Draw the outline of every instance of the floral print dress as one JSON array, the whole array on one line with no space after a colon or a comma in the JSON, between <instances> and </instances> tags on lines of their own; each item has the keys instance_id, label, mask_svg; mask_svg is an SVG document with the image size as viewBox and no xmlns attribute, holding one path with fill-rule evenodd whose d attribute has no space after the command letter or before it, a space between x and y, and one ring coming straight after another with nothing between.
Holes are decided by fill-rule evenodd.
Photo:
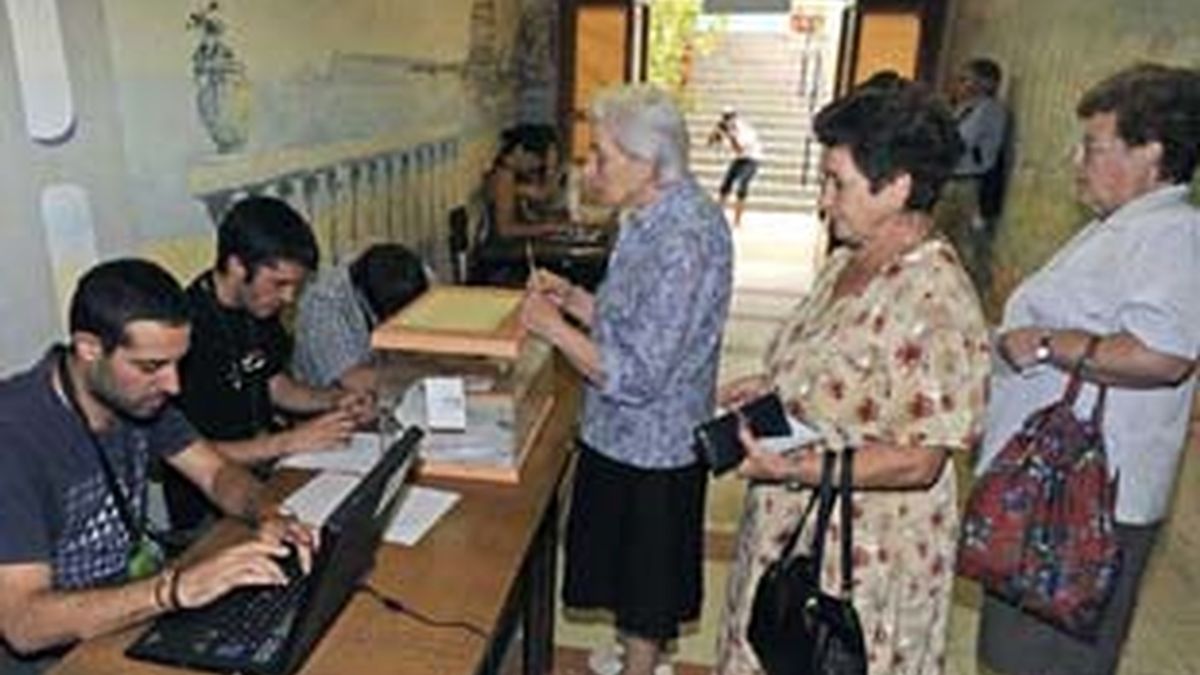
<instances>
[{"instance_id":1,"label":"floral print dress","mask_svg":"<svg viewBox=\"0 0 1200 675\"><path fill-rule=\"evenodd\" d=\"M833 298L834 283L850 258L847 250L836 251L816 281L815 287L774 339L765 359L766 371L793 414L822 430L833 449L869 436L900 444L966 451L979 436L989 362L988 338L978 299L950 244L939 238L928 239L884 267L860 294ZM871 675L935 675L942 673L958 524L954 467L950 461L929 489L859 491L854 496L853 600L863 626ZM746 637L753 594L763 569L776 558L809 498L810 490L791 491L775 484L754 484L748 489L718 642L718 674L739 675L762 672ZM830 593L839 589L840 547L827 545L821 584ZM835 508L829 538L836 542L839 513ZM811 517L805 528L816 526Z\"/></svg>"}]
</instances>

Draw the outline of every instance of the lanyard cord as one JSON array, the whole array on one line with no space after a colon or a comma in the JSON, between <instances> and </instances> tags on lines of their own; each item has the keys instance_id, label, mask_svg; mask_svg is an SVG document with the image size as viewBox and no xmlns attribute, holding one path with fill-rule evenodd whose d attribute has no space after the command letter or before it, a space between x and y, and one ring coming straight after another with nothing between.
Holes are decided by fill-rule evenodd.
<instances>
[{"instance_id":1,"label":"lanyard cord","mask_svg":"<svg viewBox=\"0 0 1200 675\"><path fill-rule=\"evenodd\" d=\"M113 468L104 450L90 426L78 400L75 386L67 366L67 352L64 348L60 353L57 366L62 391L71 409L82 425L83 430L99 460L107 486L114 499L121 520L131 540L131 545L136 546L142 539L144 535L149 535L148 529L138 526L133 516L128 498L118 482Z\"/></svg>"}]
</instances>

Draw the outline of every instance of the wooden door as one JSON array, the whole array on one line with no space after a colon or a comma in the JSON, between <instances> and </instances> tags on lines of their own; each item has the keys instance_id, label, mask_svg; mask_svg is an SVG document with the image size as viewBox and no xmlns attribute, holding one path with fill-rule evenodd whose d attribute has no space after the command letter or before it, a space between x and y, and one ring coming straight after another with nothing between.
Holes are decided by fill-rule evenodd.
<instances>
[{"instance_id":1,"label":"wooden door","mask_svg":"<svg viewBox=\"0 0 1200 675\"><path fill-rule=\"evenodd\" d=\"M847 8L843 23L843 31L838 72L838 92L842 93L880 70L893 70L905 77L931 83L935 81L944 20L946 0L858 0L857 4Z\"/></svg>"},{"instance_id":2,"label":"wooden door","mask_svg":"<svg viewBox=\"0 0 1200 675\"><path fill-rule=\"evenodd\" d=\"M634 0L576 0L564 24L564 90L568 94L562 98L565 105L564 116L567 122L571 158L579 160L586 156L589 140L586 115L589 102L596 92L612 85L644 79L647 16L648 9Z\"/></svg>"}]
</instances>

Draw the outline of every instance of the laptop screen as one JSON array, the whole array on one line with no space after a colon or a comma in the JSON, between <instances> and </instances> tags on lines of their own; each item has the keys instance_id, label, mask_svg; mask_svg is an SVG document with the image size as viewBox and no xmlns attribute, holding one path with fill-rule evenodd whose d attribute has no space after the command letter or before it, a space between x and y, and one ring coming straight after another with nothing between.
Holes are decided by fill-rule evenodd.
<instances>
[{"instance_id":1,"label":"laptop screen","mask_svg":"<svg viewBox=\"0 0 1200 675\"><path fill-rule=\"evenodd\" d=\"M303 658L352 594L359 581L371 568L379 542L398 504L402 488L416 455L415 447L423 434L415 426L410 428L392 445L371 471L339 505L322 528L320 548L314 561L312 584L313 588L306 602L299 607L298 624L292 631L293 644L288 651L292 658Z\"/></svg>"}]
</instances>

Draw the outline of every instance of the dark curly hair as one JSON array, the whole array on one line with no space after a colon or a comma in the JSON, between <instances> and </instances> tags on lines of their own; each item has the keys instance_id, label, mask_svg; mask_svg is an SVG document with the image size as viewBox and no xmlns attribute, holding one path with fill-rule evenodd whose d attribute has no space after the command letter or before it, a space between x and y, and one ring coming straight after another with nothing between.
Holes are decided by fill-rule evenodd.
<instances>
[{"instance_id":1,"label":"dark curly hair","mask_svg":"<svg viewBox=\"0 0 1200 675\"><path fill-rule=\"evenodd\" d=\"M1084 119L1098 114L1111 113L1116 115L1118 135L1126 144L1137 146L1158 141L1162 146L1163 152L1159 167L1162 178L1173 183L1190 183L1200 156L1200 70L1149 63L1136 65L1112 75L1094 86L1083 95L1076 109L1079 118Z\"/></svg>"},{"instance_id":2,"label":"dark curly hair","mask_svg":"<svg viewBox=\"0 0 1200 675\"><path fill-rule=\"evenodd\" d=\"M907 174L911 177L912 188L905 205L908 209L929 212L936 203L942 187L959 159L964 147L953 116L947 105L923 85L902 80L885 87L862 87L823 107L814 121L815 132L820 142L827 147L846 146L858 168L869 181L873 193L900 175Z\"/></svg>"}]
</instances>

